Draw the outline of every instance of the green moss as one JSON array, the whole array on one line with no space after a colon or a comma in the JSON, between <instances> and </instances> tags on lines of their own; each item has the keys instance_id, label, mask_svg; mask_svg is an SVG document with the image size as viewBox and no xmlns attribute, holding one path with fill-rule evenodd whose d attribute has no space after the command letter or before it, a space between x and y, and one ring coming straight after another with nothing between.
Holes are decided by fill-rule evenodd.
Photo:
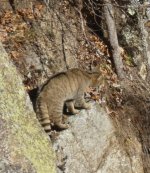
<instances>
[{"instance_id":1,"label":"green moss","mask_svg":"<svg viewBox=\"0 0 150 173\"><path fill-rule=\"evenodd\" d=\"M24 119L25 118L18 119L17 117L19 116L14 116L13 119L13 123L18 125L16 126L20 127L16 129L15 125L12 130L15 134L14 135L15 139L13 140L17 140L19 142L20 150L20 154L23 155L30 160L37 172L38 173L54 173L55 171L55 159L54 154L52 150L52 145L51 147L50 143L44 134L44 132L40 131L36 124L37 124L36 120L30 119L30 123L29 121ZM34 122L35 120L35 124L31 124Z\"/></svg>"},{"instance_id":2,"label":"green moss","mask_svg":"<svg viewBox=\"0 0 150 173\"><path fill-rule=\"evenodd\" d=\"M126 54L125 57L125 63L129 66L134 66L134 64L132 56L130 54Z\"/></svg>"},{"instance_id":3,"label":"green moss","mask_svg":"<svg viewBox=\"0 0 150 173\"><path fill-rule=\"evenodd\" d=\"M6 120L7 124L9 127L10 131L8 139L9 146L13 148L13 152L18 153L23 156L29 160L32 166L33 166L37 173L56 173L55 166L55 157L50 140L46 135L39 124L34 113L30 102L28 97L25 92L21 79L12 63L9 60L1 44L0 45L0 62L1 60L0 69L0 92L1 90L0 99L0 114L1 118Z\"/></svg>"}]
</instances>

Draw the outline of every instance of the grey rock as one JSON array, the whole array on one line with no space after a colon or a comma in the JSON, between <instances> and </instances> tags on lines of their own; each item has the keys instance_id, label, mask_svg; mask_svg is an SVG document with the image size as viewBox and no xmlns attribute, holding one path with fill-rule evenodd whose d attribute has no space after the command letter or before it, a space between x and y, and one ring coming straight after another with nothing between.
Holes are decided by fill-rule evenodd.
<instances>
[{"instance_id":1,"label":"grey rock","mask_svg":"<svg viewBox=\"0 0 150 173\"><path fill-rule=\"evenodd\" d=\"M0 173L56 173L55 159L55 155L52 148L51 142L41 127L38 121L31 105L31 102L24 88L22 83L21 78L12 62L10 60L1 43L0 44L0 91L2 91L0 94Z\"/></svg>"},{"instance_id":2,"label":"grey rock","mask_svg":"<svg viewBox=\"0 0 150 173\"><path fill-rule=\"evenodd\" d=\"M130 157L125 151L123 146L120 145L117 137L115 128L114 128L111 120L103 108L96 104L93 104L93 108L90 111L82 110L79 115L69 117L70 128L60 133L59 137L54 143L54 148L56 152L57 157L57 161L58 173L101 173L129 173L131 172L142 173L143 171L140 155L134 154ZM137 147L140 153L140 148Z\"/></svg>"}]
</instances>

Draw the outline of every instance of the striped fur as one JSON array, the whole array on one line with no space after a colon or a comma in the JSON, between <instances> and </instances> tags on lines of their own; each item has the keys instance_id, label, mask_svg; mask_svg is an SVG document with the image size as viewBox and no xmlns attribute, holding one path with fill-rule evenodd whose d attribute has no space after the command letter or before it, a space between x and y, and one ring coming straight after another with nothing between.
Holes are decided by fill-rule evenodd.
<instances>
[{"instance_id":1,"label":"striped fur","mask_svg":"<svg viewBox=\"0 0 150 173\"><path fill-rule=\"evenodd\" d=\"M100 74L98 73L90 73L83 71L79 69L71 69L66 72L63 72L53 76L53 77L48 80L41 90L36 102L36 109L37 117L47 133L50 134L51 130L51 126L54 125L58 128L61 129L66 129L68 128L68 124L64 123L63 120L63 108L65 103L67 107L70 113L75 114L79 112L78 110L74 108L75 101L79 103L81 108L88 109L90 108L90 105L85 102L84 97L84 91L90 86L94 86L100 83L99 78Z\"/></svg>"}]
</instances>

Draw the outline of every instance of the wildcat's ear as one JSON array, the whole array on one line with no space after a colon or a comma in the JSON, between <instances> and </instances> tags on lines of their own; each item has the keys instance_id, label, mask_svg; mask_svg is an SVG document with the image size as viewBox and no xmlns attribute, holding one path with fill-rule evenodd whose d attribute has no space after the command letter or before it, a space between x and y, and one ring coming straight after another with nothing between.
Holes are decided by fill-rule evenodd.
<instances>
[{"instance_id":1,"label":"wildcat's ear","mask_svg":"<svg viewBox=\"0 0 150 173\"><path fill-rule=\"evenodd\" d=\"M91 66L91 71L94 73L100 73L100 65L96 65L98 66Z\"/></svg>"}]
</instances>

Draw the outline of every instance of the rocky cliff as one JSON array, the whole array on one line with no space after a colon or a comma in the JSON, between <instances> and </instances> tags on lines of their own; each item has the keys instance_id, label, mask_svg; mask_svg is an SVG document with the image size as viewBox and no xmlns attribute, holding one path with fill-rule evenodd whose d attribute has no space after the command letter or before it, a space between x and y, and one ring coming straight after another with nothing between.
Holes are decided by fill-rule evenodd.
<instances>
[{"instance_id":1,"label":"rocky cliff","mask_svg":"<svg viewBox=\"0 0 150 173\"><path fill-rule=\"evenodd\" d=\"M9 172L14 173L51 173L56 173L55 160L55 155L53 151L51 143L49 139L41 128L39 123L36 118L31 102L23 86L21 78L15 67L10 60L1 43L0 44L0 93L1 91L0 98L0 142L1 140L0 147L0 172L3 173Z\"/></svg>"},{"instance_id":2,"label":"rocky cliff","mask_svg":"<svg viewBox=\"0 0 150 173\"><path fill-rule=\"evenodd\" d=\"M102 33L106 30L105 20L100 20L103 14L98 11L98 13L91 13L91 4L80 4L81 1L53 1L37 0L31 0L30 2L17 0L11 1L5 0L0 2L0 39L2 43L0 46L0 109L0 140L2 141L0 145L0 172L22 172L51 173L55 172L62 173L74 173L78 172L93 173L110 173L114 172L129 173L149 173L149 153L150 149L149 134L149 95L150 91L148 83L145 80L148 74L149 36L149 12L145 6L141 6L146 12L142 20L141 25L133 25L139 23L141 15L137 16L138 10L133 8L136 3L127 1L116 1L115 10L116 25L118 33L119 43L126 52L122 56L128 80L124 80L118 84L113 68L112 58L110 53L111 47L103 43L109 43L108 34ZM101 64L101 72L107 76L108 80L108 89L106 93L103 89L98 92L89 92L91 98L97 101L90 111L81 111L79 115L69 117L70 129L60 132L58 137L52 146L51 142L44 132L37 120L27 93L37 86L39 86L53 74L74 67L89 69L98 64ZM99 105L104 100L111 109L106 110ZM140 1L136 1L138 6ZM101 6L97 8L102 10Z\"/></svg>"}]
</instances>

